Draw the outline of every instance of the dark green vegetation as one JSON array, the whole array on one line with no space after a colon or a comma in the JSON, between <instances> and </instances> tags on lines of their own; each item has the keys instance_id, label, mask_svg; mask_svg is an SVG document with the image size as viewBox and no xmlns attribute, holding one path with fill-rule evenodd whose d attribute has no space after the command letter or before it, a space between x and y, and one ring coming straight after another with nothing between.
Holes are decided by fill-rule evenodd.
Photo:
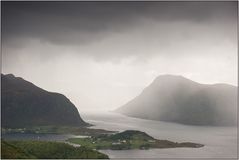
<instances>
[{"instance_id":1,"label":"dark green vegetation","mask_svg":"<svg viewBox=\"0 0 239 160\"><path fill-rule=\"evenodd\" d=\"M155 139L147 134L143 132L131 130L128 130L123 132L109 135L102 135L93 137L85 138L72 138L68 139L69 142L79 144L82 146L85 146L89 148L96 149L106 149L119 150L136 149L140 149L159 148L169 148L184 147L188 147L197 148L205 146L201 144L192 143L188 142L182 143L173 142L166 140L159 140Z\"/></svg>"},{"instance_id":2,"label":"dark green vegetation","mask_svg":"<svg viewBox=\"0 0 239 160\"><path fill-rule=\"evenodd\" d=\"M96 129L84 127L78 127L60 126L38 126L40 127L35 127L17 128L2 128L2 132L3 134L8 133L21 133L46 134L67 134L80 135L91 136L95 136L103 134L105 134L116 133L113 131L109 131L101 129Z\"/></svg>"},{"instance_id":3,"label":"dark green vegetation","mask_svg":"<svg viewBox=\"0 0 239 160\"><path fill-rule=\"evenodd\" d=\"M16 159L14 158L23 159L36 159L34 158L41 159L108 159L108 156L97 151L83 147L74 147L68 144L64 143L56 142L34 141L4 141L4 139L1 143L1 158L8 159Z\"/></svg>"},{"instance_id":4,"label":"dark green vegetation","mask_svg":"<svg viewBox=\"0 0 239 160\"><path fill-rule=\"evenodd\" d=\"M212 85L200 84L190 80L181 76L163 75L156 78L149 86L145 88L141 94L120 108L115 111L122 113L129 116L147 119L164 121L173 122L192 125L202 125L223 126L227 126L236 125L237 119L237 87L225 84L216 84Z\"/></svg>"},{"instance_id":5,"label":"dark green vegetation","mask_svg":"<svg viewBox=\"0 0 239 160\"><path fill-rule=\"evenodd\" d=\"M56 126L84 126L88 125L81 118L75 106L63 95L58 93L54 93L46 91L23 79L15 76L11 74L5 75L1 74L1 109L2 123L2 127L7 128L19 128L35 126L49 126L47 125Z\"/></svg>"},{"instance_id":6,"label":"dark green vegetation","mask_svg":"<svg viewBox=\"0 0 239 160\"><path fill-rule=\"evenodd\" d=\"M36 158L36 157L27 153L20 148L15 146L16 145L14 145L2 140L1 143L1 158L14 159L29 159Z\"/></svg>"},{"instance_id":7,"label":"dark green vegetation","mask_svg":"<svg viewBox=\"0 0 239 160\"><path fill-rule=\"evenodd\" d=\"M64 134L87 135L96 136L102 134L113 133L105 130L87 128L88 124L82 120L75 106L63 95L46 91L23 79L10 74L6 75L1 74L1 105L2 127L1 129L3 134L6 133L47 133ZM108 156L94 150L83 147L74 147L68 144L56 142L30 141L2 141L1 146L1 158L15 159L16 158L35 158L46 159L59 158L63 159L68 158L82 158L84 159L89 158L93 159L104 158L108 158Z\"/></svg>"}]
</instances>

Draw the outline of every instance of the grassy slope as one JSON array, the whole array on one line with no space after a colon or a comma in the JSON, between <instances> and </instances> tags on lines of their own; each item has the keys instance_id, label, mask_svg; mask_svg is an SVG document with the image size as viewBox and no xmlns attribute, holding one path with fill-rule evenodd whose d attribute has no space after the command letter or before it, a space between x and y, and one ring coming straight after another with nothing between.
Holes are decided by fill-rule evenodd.
<instances>
[{"instance_id":1,"label":"grassy slope","mask_svg":"<svg viewBox=\"0 0 239 160\"><path fill-rule=\"evenodd\" d=\"M69 142L78 144L94 149L112 149L116 150L129 149L140 149L159 148L165 148L186 147L191 147L196 148L201 147L204 145L193 143L188 142L184 143L181 143L173 142L165 140L157 140L143 132L137 131L125 131L123 132L111 135L103 135L95 137L87 138L72 138L68 139Z\"/></svg>"},{"instance_id":2,"label":"grassy slope","mask_svg":"<svg viewBox=\"0 0 239 160\"><path fill-rule=\"evenodd\" d=\"M57 142L36 141L2 141L2 147L1 152L2 150L1 158L9 158L7 159L14 158L28 158L49 159L76 159L74 158L81 159L106 159L109 157L108 156L97 151L89 149L85 147L74 147L68 144ZM11 156L13 155L17 155L15 157Z\"/></svg>"},{"instance_id":3,"label":"grassy slope","mask_svg":"<svg viewBox=\"0 0 239 160\"><path fill-rule=\"evenodd\" d=\"M15 145L9 143L5 141L1 141L1 158L6 159L22 159L20 158L24 159L22 158L27 159L31 159L36 158L36 157L27 153L20 148L15 146Z\"/></svg>"},{"instance_id":4,"label":"grassy slope","mask_svg":"<svg viewBox=\"0 0 239 160\"><path fill-rule=\"evenodd\" d=\"M112 139L110 137L102 139L92 138L72 138L68 139L69 142L82 145L88 147L92 149L112 149L116 150L127 149L138 149L143 147L144 146L148 146L153 143L151 143L144 139L142 139L137 136L130 138L120 144L117 144L115 145L111 143L116 143L120 140ZM157 148L156 146L155 148Z\"/></svg>"}]
</instances>

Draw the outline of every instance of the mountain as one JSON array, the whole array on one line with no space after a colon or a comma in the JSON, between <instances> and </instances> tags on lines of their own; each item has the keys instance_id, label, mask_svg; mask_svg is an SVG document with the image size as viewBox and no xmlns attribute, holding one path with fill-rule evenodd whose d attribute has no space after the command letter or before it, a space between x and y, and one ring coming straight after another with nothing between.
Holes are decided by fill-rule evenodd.
<instances>
[{"instance_id":1,"label":"mountain","mask_svg":"<svg viewBox=\"0 0 239 160\"><path fill-rule=\"evenodd\" d=\"M146 119L180 123L184 124L193 125L204 125L227 126L236 125L237 120L237 87L231 85L223 84L213 84L215 85L200 84L185 78L181 76L167 75L161 75L156 78L149 86L144 89L142 93L135 98L115 111L129 116Z\"/></svg>"},{"instance_id":2,"label":"mountain","mask_svg":"<svg viewBox=\"0 0 239 160\"><path fill-rule=\"evenodd\" d=\"M9 128L25 127L40 126L83 126L88 125L81 118L77 109L64 95L58 93L54 93L46 91L23 79L19 77L15 77L14 75L10 74L5 75L1 73L1 115L2 127Z\"/></svg>"}]
</instances>

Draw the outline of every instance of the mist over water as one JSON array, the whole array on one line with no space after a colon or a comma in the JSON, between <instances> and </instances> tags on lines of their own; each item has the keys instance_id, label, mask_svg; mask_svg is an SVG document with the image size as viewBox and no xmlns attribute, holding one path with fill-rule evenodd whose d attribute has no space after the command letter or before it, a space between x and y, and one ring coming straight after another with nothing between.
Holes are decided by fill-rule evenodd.
<instances>
[{"instance_id":1,"label":"mist over water","mask_svg":"<svg viewBox=\"0 0 239 160\"><path fill-rule=\"evenodd\" d=\"M88 122L94 125L92 128L103 128L108 130L121 131L132 129L142 131L158 139L164 139L171 140L177 142L192 142L204 144L205 146L201 148L181 148L161 149L139 150L118 151L106 150L102 150L102 152L106 153L112 158L236 158L237 154L237 127L222 127L200 126L194 126L163 122L159 121L147 120L135 118L128 117L117 113L107 112L88 112L82 112L82 117Z\"/></svg>"},{"instance_id":2,"label":"mist over water","mask_svg":"<svg viewBox=\"0 0 239 160\"><path fill-rule=\"evenodd\" d=\"M194 125L198 121L204 121L203 125L207 125L211 120L215 124L235 124L236 110L237 89L235 86L232 95L229 91L226 96L220 93L225 93L225 88L211 91L197 92L190 85L183 88L181 84L162 85L165 90L152 86L152 93L148 93L143 105L143 97L133 108L131 112L138 111L144 119L132 118L112 112L105 112L114 110L124 105L139 95L159 76L167 74L182 76L191 80L195 83L209 84L224 83L236 86L238 73L238 43L237 36L238 2L186 2L160 2L98 2L94 1L88 2L78 2L74 1L62 2L6 2L1 2L2 12L2 73L6 74L11 73L28 81L45 90L65 95L77 108L84 121L93 124L92 128L119 131L131 129L143 131L157 139L165 139L178 142L191 142L205 144L203 148L181 148L119 151L107 150L101 151L113 158L236 158L237 152L237 126L227 127L182 125L181 124L150 120L145 120L151 116L156 119L163 114L163 119L178 122L182 117L186 121L195 120ZM169 91L179 88L174 96ZM151 108L147 105L152 105L155 110ZM191 98L192 93L197 95ZM160 99L158 95L163 95Z\"/></svg>"},{"instance_id":3,"label":"mist over water","mask_svg":"<svg viewBox=\"0 0 239 160\"><path fill-rule=\"evenodd\" d=\"M110 2L2 2L2 70L4 74L11 73L24 78L47 90L64 94L80 109L115 109L123 105L137 95L158 76L164 74L182 75L196 82L211 84L216 83L225 83L237 85L237 2Z\"/></svg>"},{"instance_id":4,"label":"mist over water","mask_svg":"<svg viewBox=\"0 0 239 160\"><path fill-rule=\"evenodd\" d=\"M221 84L208 85L204 84L197 83L186 78L181 76L169 75L160 75L148 86L138 95L133 99L115 111L133 117L146 119L157 120L193 125L201 125L224 126L236 126L237 122L237 87L231 85Z\"/></svg>"}]
</instances>

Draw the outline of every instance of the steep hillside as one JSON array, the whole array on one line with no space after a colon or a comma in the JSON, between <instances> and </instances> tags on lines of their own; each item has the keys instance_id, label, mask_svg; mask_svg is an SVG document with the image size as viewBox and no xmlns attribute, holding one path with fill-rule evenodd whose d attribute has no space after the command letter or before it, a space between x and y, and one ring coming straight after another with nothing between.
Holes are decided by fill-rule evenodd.
<instances>
[{"instance_id":1,"label":"steep hillside","mask_svg":"<svg viewBox=\"0 0 239 160\"><path fill-rule=\"evenodd\" d=\"M81 118L77 109L64 95L58 93L54 93L46 91L23 79L15 76L11 74L5 75L1 74L1 117L2 127L9 128L25 127L38 126L47 126L51 125L56 126L83 126L88 125Z\"/></svg>"},{"instance_id":2,"label":"steep hillside","mask_svg":"<svg viewBox=\"0 0 239 160\"><path fill-rule=\"evenodd\" d=\"M116 111L129 116L148 119L173 122L185 124L196 125L220 125L224 126L232 125L236 125L237 101L237 87L225 84L218 84L210 85L200 84L192 81L181 76L163 75L158 77L146 88L145 88L141 94L123 106L117 109Z\"/></svg>"}]
</instances>

